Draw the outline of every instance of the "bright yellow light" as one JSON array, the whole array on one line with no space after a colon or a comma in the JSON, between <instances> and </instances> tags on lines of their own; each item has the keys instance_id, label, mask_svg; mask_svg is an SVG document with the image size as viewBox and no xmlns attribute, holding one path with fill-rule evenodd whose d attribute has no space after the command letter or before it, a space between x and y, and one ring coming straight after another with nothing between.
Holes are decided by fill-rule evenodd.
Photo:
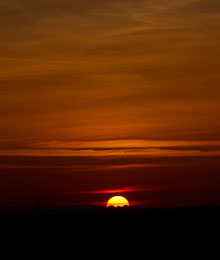
<instances>
[{"instance_id":1,"label":"bright yellow light","mask_svg":"<svg viewBox=\"0 0 220 260\"><path fill-rule=\"evenodd\" d=\"M110 198L107 203L107 207L114 206L114 207L118 207L129 206L129 203L127 199L121 196L115 196L111 198Z\"/></svg>"}]
</instances>

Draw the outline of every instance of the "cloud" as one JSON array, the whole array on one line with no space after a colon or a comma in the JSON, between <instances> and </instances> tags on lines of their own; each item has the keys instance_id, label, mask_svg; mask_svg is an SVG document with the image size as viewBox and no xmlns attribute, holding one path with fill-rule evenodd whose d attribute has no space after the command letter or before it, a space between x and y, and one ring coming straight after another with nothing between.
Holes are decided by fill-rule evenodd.
<instances>
[{"instance_id":1,"label":"cloud","mask_svg":"<svg viewBox=\"0 0 220 260\"><path fill-rule=\"evenodd\" d=\"M219 138L219 84L220 80L219 73L219 2L214 0L163 1L159 0L142 1L122 0L105 1L97 0L67 0L61 1L53 0L10 0L0 2L0 26L1 30L0 41L0 113L1 137L6 139L14 137L23 138L37 136L40 140L47 136L61 140L66 136L73 138L120 138L125 137L170 139Z\"/></svg>"},{"instance_id":2,"label":"cloud","mask_svg":"<svg viewBox=\"0 0 220 260\"><path fill-rule=\"evenodd\" d=\"M100 194L111 194L128 193L139 192L154 191L162 189L159 187L144 187L136 186L134 187L126 187L117 189L113 189L97 190L80 191L74 192L67 192L67 194Z\"/></svg>"},{"instance_id":3,"label":"cloud","mask_svg":"<svg viewBox=\"0 0 220 260\"><path fill-rule=\"evenodd\" d=\"M188 2L183 9L184 13L186 11L190 11L192 14L192 12L196 14L219 14L220 10L220 4L218 0L209 0L211 1L205 0L198 0L196 1L188 1Z\"/></svg>"},{"instance_id":4,"label":"cloud","mask_svg":"<svg viewBox=\"0 0 220 260\"><path fill-rule=\"evenodd\" d=\"M71 192L66 192L66 194L73 195L78 194L76 195L83 194L112 194L131 193L140 193L145 192L143 193L150 192L160 191L171 190L181 190L181 189L185 190L187 189L189 191L195 189L199 189L197 188L203 189L207 188L207 185L200 183L195 183L193 184L174 184L163 186L134 186L119 188L113 189L93 190L87 190Z\"/></svg>"},{"instance_id":5,"label":"cloud","mask_svg":"<svg viewBox=\"0 0 220 260\"><path fill-rule=\"evenodd\" d=\"M209 157L211 156L216 157L220 156L220 149L219 140L201 141L189 141L147 140L128 140L94 141L88 141L62 142L58 141L40 142L33 142L27 140L26 143L18 142L0 142L0 153L2 160L0 160L1 165L10 165L14 167L53 167L74 168L81 171L90 171L113 170L131 168L165 167L176 163L178 157L183 158ZM171 158L175 158L173 162L170 162ZM60 158L54 161L55 157ZM42 160L39 156L43 156ZM47 156L52 156L51 159Z\"/></svg>"}]
</instances>

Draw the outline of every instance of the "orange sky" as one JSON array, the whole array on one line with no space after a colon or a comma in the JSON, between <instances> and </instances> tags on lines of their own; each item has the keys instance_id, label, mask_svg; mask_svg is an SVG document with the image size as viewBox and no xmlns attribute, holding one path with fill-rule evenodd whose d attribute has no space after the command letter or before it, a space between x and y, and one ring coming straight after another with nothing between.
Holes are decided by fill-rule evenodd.
<instances>
[{"instance_id":1,"label":"orange sky","mask_svg":"<svg viewBox=\"0 0 220 260\"><path fill-rule=\"evenodd\" d=\"M216 0L173 0L169 1L159 0L113 0L109 1L95 0L0 0L0 172L0 179L9 169L14 170L13 177L17 166L21 175L20 167L29 168L55 167L60 168L77 167L85 170L85 164L88 172L101 169L115 172L118 168L125 169L129 164L132 170L137 169L159 167L161 171L169 165L187 164L189 159L204 157L208 165L214 160L214 166L218 168L217 159L220 155L220 107L219 103L220 95L220 36L219 32L220 20L220 2ZM11 156L56 157L73 156L85 160L76 165L65 161L57 166L56 159L43 164L36 159L30 165L29 160L7 159ZM110 156L119 160L103 165L94 161ZM100 190L111 189L121 189L132 186L133 179L124 186L122 182L120 187L99 187ZM164 158L174 159L164 166ZM139 187L144 176L137 177ZM147 158L161 158L155 162ZM200 171L199 164L190 162L197 165L196 172ZM138 156L148 160L137 161ZM94 183L89 189L97 190ZM214 183L217 179L210 177L210 181ZM131 159L123 161L122 157ZM168 176L169 181L174 177ZM90 166L95 163L95 168Z\"/></svg>"}]
</instances>

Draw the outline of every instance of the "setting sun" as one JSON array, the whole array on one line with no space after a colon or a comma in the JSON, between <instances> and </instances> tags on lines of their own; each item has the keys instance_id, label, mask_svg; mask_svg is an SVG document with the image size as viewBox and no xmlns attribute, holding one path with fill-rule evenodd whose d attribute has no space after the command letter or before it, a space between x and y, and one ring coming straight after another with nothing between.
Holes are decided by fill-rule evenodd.
<instances>
[{"instance_id":1,"label":"setting sun","mask_svg":"<svg viewBox=\"0 0 220 260\"><path fill-rule=\"evenodd\" d=\"M113 196L115 197L110 198L107 203L107 207L113 206L116 207L120 207L129 206L129 203L127 199L121 196Z\"/></svg>"}]
</instances>

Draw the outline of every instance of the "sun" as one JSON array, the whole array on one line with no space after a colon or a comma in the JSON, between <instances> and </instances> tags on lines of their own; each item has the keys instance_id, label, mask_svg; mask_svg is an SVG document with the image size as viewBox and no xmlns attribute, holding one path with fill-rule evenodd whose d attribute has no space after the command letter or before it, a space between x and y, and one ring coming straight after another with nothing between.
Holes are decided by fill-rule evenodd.
<instances>
[{"instance_id":1,"label":"sun","mask_svg":"<svg viewBox=\"0 0 220 260\"><path fill-rule=\"evenodd\" d=\"M120 207L129 206L129 203L127 199L121 196L113 196L115 197L110 198L107 203L107 207L113 206L116 207Z\"/></svg>"}]
</instances>

